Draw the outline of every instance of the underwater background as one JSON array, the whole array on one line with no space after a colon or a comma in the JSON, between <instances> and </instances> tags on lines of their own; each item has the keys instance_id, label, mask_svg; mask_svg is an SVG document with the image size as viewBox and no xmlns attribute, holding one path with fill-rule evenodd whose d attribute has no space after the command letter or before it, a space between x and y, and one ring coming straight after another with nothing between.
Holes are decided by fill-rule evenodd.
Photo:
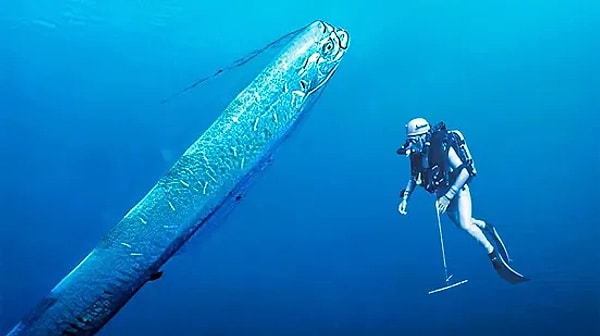
<instances>
[{"instance_id":1,"label":"underwater background","mask_svg":"<svg viewBox=\"0 0 600 336\"><path fill-rule=\"evenodd\" d=\"M5 334L78 263L146 192L279 50L273 47L252 61L161 105L161 99L289 32L320 18L350 31L350 49L320 99L226 221L197 235L165 267L162 279L149 283L101 330L100 335L440 335L600 335L600 265L597 179L598 169L600 3L593 1L288 1L247 1L205 2L183 1L1 0L0 11L0 334ZM455 279L469 279L468 284L430 296L426 292L445 284L433 198L420 189L412 196L406 217L397 212L400 191L408 179L408 160L394 152L404 140L404 124L413 117L426 117L432 124L441 120L464 133L479 173L471 185L474 216L495 224L510 250L514 267L533 281L513 286L498 278L483 250L474 240L443 218L447 264Z\"/></svg>"}]
</instances>

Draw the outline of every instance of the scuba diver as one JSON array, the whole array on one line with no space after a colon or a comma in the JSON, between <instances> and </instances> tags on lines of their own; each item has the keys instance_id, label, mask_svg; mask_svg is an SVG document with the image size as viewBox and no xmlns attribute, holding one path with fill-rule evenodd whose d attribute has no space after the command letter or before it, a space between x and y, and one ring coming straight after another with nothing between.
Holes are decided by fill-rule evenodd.
<instances>
[{"instance_id":1,"label":"scuba diver","mask_svg":"<svg viewBox=\"0 0 600 336\"><path fill-rule=\"evenodd\" d=\"M508 253L503 242L494 226L487 222L472 216L472 205L469 184L471 180L477 173L472 157L461 132L457 130L447 130L443 121L432 127L425 118L414 118L406 124L406 140L403 146L397 150L397 154L409 157L410 161L410 177L406 186L400 193L401 201L397 210L403 215L407 214L408 201L417 186L421 186L428 192L436 195L436 207L439 214L446 213L450 220L469 234L485 249L494 268L501 278L511 283L515 283L530 280L514 270L508 265L509 259ZM490 237L496 246L492 245L486 234Z\"/></svg>"}]
</instances>

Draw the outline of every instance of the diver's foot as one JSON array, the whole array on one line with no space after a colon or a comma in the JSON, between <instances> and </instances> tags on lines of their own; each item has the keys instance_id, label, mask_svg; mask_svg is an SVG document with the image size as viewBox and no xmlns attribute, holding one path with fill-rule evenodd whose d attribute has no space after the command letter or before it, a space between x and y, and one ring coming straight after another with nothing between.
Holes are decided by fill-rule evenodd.
<instances>
[{"instance_id":1,"label":"diver's foot","mask_svg":"<svg viewBox=\"0 0 600 336\"><path fill-rule=\"evenodd\" d=\"M530 279L524 276L517 272L513 269L505 262L500 254L494 249L488 256L494 268L500 277L506 281L514 284L522 282L529 281Z\"/></svg>"},{"instance_id":2,"label":"diver's foot","mask_svg":"<svg viewBox=\"0 0 600 336\"><path fill-rule=\"evenodd\" d=\"M490 235L496 246L499 251L500 254L505 262L510 263L511 260L508 254L507 248L502 240L495 227L491 224L487 222L483 230Z\"/></svg>"},{"instance_id":3,"label":"diver's foot","mask_svg":"<svg viewBox=\"0 0 600 336\"><path fill-rule=\"evenodd\" d=\"M495 270L498 270L502 268L503 266L502 259L501 261L501 257L497 252L495 248L493 251L488 254L488 256L490 259Z\"/></svg>"}]
</instances>

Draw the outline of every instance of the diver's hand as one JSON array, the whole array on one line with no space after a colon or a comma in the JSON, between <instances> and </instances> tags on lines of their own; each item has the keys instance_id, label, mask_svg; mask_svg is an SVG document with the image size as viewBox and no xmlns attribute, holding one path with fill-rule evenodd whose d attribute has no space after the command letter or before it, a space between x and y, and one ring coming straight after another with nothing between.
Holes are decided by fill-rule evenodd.
<instances>
[{"instance_id":1,"label":"diver's hand","mask_svg":"<svg viewBox=\"0 0 600 336\"><path fill-rule=\"evenodd\" d=\"M405 199L403 199L399 205L398 208L398 212L399 210L400 214L405 215L407 214L407 209L406 211L407 205L407 200Z\"/></svg>"},{"instance_id":2,"label":"diver's hand","mask_svg":"<svg viewBox=\"0 0 600 336\"><path fill-rule=\"evenodd\" d=\"M445 195L442 196L436 200L436 209L437 207L439 214L444 213L447 209L451 201L452 200Z\"/></svg>"}]
</instances>

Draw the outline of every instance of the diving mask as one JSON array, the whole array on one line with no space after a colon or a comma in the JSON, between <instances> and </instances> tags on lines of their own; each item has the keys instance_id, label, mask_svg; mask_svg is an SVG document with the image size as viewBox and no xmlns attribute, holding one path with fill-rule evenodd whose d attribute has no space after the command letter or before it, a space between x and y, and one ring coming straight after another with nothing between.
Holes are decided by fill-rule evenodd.
<instances>
[{"instance_id":1,"label":"diving mask","mask_svg":"<svg viewBox=\"0 0 600 336\"><path fill-rule=\"evenodd\" d=\"M413 153L422 152L428 144L427 134L421 134L423 135L413 136L406 138L405 142L397 151L397 155L403 155L408 156Z\"/></svg>"}]
</instances>

